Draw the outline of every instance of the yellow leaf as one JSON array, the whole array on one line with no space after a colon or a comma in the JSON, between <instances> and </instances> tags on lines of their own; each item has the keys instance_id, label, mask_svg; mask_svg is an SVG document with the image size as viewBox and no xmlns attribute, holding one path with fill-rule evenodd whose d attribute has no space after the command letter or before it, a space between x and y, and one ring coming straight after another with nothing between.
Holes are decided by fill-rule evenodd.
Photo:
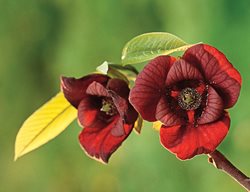
<instances>
[{"instance_id":1,"label":"yellow leaf","mask_svg":"<svg viewBox=\"0 0 250 192\"><path fill-rule=\"evenodd\" d=\"M160 130L162 123L160 121L156 121L154 122L153 123L153 129L157 130L155 131L160 131Z\"/></svg>"},{"instance_id":2,"label":"yellow leaf","mask_svg":"<svg viewBox=\"0 0 250 192\"><path fill-rule=\"evenodd\" d=\"M134 129L137 134L140 134L141 132L141 131L143 124L143 120L141 116L139 115L134 125Z\"/></svg>"},{"instance_id":3,"label":"yellow leaf","mask_svg":"<svg viewBox=\"0 0 250 192\"><path fill-rule=\"evenodd\" d=\"M64 97L63 93L59 92L56 96L46 103L40 108L36 111L24 122L17 135L15 145L15 160L27 153L39 147L54 138L62 132L77 116L77 110L72 106L70 104Z\"/></svg>"}]
</instances>

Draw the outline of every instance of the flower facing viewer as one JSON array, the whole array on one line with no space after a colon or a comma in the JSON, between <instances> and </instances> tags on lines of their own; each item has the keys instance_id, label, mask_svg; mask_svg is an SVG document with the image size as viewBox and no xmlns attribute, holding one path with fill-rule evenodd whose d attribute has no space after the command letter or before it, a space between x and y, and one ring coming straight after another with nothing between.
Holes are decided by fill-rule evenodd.
<instances>
[{"instance_id":1,"label":"flower facing viewer","mask_svg":"<svg viewBox=\"0 0 250 192\"><path fill-rule=\"evenodd\" d=\"M107 163L111 155L122 143L128 136L133 128L135 122L137 118L138 114L128 102L129 89L127 84L125 81L118 79L112 79L106 75L96 74L92 74L79 79L62 77L61 82L61 87L65 97L72 105L78 109L78 120L80 125L84 128L79 136L80 143L85 152L90 156L103 162Z\"/></svg>"},{"instance_id":2,"label":"flower facing viewer","mask_svg":"<svg viewBox=\"0 0 250 192\"><path fill-rule=\"evenodd\" d=\"M241 77L238 72L227 59L224 54L213 47L205 44L199 44L188 49L180 59L169 56L160 56L152 60L142 71L137 77L134 88L130 91L130 102L146 121L159 121L163 124L160 129L160 138L161 144L171 152L176 154L178 158L185 160L199 154L213 152L227 134L230 124L230 119L228 114L225 109L230 108L235 104L238 98L241 86Z\"/></svg>"}]
</instances>

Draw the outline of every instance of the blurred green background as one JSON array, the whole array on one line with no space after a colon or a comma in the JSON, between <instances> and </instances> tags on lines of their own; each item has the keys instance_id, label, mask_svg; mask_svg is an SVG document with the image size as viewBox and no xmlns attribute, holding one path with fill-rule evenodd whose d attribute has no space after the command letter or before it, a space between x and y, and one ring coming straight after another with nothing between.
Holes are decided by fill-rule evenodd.
<instances>
[{"instance_id":1,"label":"blurred green background","mask_svg":"<svg viewBox=\"0 0 250 192\"><path fill-rule=\"evenodd\" d=\"M22 123L31 113L59 91L59 79L60 75L80 77L92 71L105 60L119 62L121 50L125 43L133 37L142 33L156 31L164 31L172 33L191 43L204 42L213 45L225 53L229 59L241 73L243 78L243 85L240 98L236 106L230 110L232 121L230 132L219 148L239 167L245 172L250 174L250 147L249 143L250 135L250 104L249 100L250 92L249 70L250 58L250 5L249 0L143 0L108 0L104 1L72 0L45 0L41 1L23 0L0 0L0 140L0 191L7 192L51 192L58 191L65 192L69 191L76 192L160 192L164 191L177 192L245 191L225 174L217 170L208 163L205 155L196 157L189 161L180 161L159 144L158 133L152 130L150 124L144 127L140 136L133 133L112 157L109 165L103 165L90 159L84 154L79 146L77 137L81 129L75 122L57 138L35 151L26 155L17 161L13 163L15 137Z\"/></svg>"}]
</instances>

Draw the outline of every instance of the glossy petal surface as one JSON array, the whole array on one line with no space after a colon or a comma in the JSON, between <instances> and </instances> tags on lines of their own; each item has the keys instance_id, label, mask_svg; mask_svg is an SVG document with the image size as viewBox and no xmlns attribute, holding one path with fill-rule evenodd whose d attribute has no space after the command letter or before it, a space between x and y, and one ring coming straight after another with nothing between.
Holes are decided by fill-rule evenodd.
<instances>
[{"instance_id":1,"label":"glossy petal surface","mask_svg":"<svg viewBox=\"0 0 250 192\"><path fill-rule=\"evenodd\" d=\"M130 90L127 83L124 81L120 79L110 79L107 84L107 86L106 86L108 90L111 90L121 97L126 98L124 99L128 99L129 94Z\"/></svg>"},{"instance_id":2,"label":"glossy petal surface","mask_svg":"<svg viewBox=\"0 0 250 192\"><path fill-rule=\"evenodd\" d=\"M130 133L133 128L133 125L123 124L119 123L119 117L116 117L114 120L101 129L98 127L85 127L81 133L80 132L79 139L80 143L84 150L85 150L86 154L95 159L97 159L105 163L108 163L109 158L117 149L127 137ZM112 134L112 130L117 129L116 126L120 126L123 125L124 135L120 136L115 136Z\"/></svg>"},{"instance_id":3,"label":"glossy petal surface","mask_svg":"<svg viewBox=\"0 0 250 192\"><path fill-rule=\"evenodd\" d=\"M116 106L117 110L118 111L121 118L124 119L124 117L128 109L128 104L127 100L121 97L114 92L113 91L109 91L109 94L112 99L115 106Z\"/></svg>"},{"instance_id":4,"label":"glossy petal surface","mask_svg":"<svg viewBox=\"0 0 250 192\"><path fill-rule=\"evenodd\" d=\"M112 130L112 134L115 136L120 136L124 135L123 125L125 122L125 115L127 112L128 108L127 101L122 98L118 96L124 103L118 105L124 105L122 106L118 106L117 110L118 110L119 114L116 114L112 116L105 113L100 110L101 106L101 99L96 97L90 97L92 96L88 97L87 97L81 101L78 107L78 119L80 124L83 128L88 127L93 127L101 129L103 129L109 124L117 119L118 116L119 120L117 120L116 126L114 126ZM132 125L135 122L131 122ZM114 99L117 100L117 98Z\"/></svg>"},{"instance_id":5,"label":"glossy petal surface","mask_svg":"<svg viewBox=\"0 0 250 192\"><path fill-rule=\"evenodd\" d=\"M180 59L176 61L170 69L168 75L167 74L166 84L169 85L174 84L180 82L184 80L203 80L203 79L202 75L197 68L186 61L182 59Z\"/></svg>"},{"instance_id":6,"label":"glossy petal surface","mask_svg":"<svg viewBox=\"0 0 250 192\"><path fill-rule=\"evenodd\" d=\"M166 96L162 96L157 105L156 112L156 119L163 123L166 126L170 126L184 124L185 122L184 118L182 115L183 112L176 103L170 103L166 98Z\"/></svg>"},{"instance_id":7,"label":"glossy petal surface","mask_svg":"<svg viewBox=\"0 0 250 192\"><path fill-rule=\"evenodd\" d=\"M182 58L192 64L196 66L203 74L206 79L207 83L211 84L213 86L223 99L225 108L229 108L233 106L236 102L238 98L241 86L241 77L239 73L228 60L225 55L215 48L211 46L203 44L199 44L188 49Z\"/></svg>"},{"instance_id":8,"label":"glossy petal surface","mask_svg":"<svg viewBox=\"0 0 250 192\"><path fill-rule=\"evenodd\" d=\"M226 112L218 121L211 123L200 125L196 127L191 124L183 125L178 125L170 127L162 126L160 130L160 140L162 145L171 152L175 154L179 158L183 160L190 159L196 155L204 153L206 154L210 153L215 150L218 145L219 145L226 135L228 131L230 124L230 118Z\"/></svg>"},{"instance_id":9,"label":"glossy petal surface","mask_svg":"<svg viewBox=\"0 0 250 192\"><path fill-rule=\"evenodd\" d=\"M128 102L129 88L125 81L118 79L110 79L107 75L92 74L79 79L62 77L61 82L61 87L65 97L70 103L78 109L78 118L79 124L83 127L83 131L80 133L79 138L80 143L86 154L93 158L101 161L107 163L111 155L122 143L128 136L133 128L138 115L138 114Z\"/></svg>"},{"instance_id":10,"label":"glossy petal surface","mask_svg":"<svg viewBox=\"0 0 250 192\"><path fill-rule=\"evenodd\" d=\"M92 74L81 78L79 79L64 77L61 78L61 88L63 92L65 97L73 106L77 108L81 100L85 97L86 97L86 90L90 84L94 81L95 81L105 86L107 83L109 79L109 77L105 75L96 74Z\"/></svg>"},{"instance_id":11,"label":"glossy petal surface","mask_svg":"<svg viewBox=\"0 0 250 192\"><path fill-rule=\"evenodd\" d=\"M107 121L108 121L108 117L105 113L100 111L101 105L101 100L97 98L93 97L85 97L80 103L78 107L78 120L81 126L83 127L92 126L101 127L104 122Z\"/></svg>"},{"instance_id":12,"label":"glossy petal surface","mask_svg":"<svg viewBox=\"0 0 250 192\"><path fill-rule=\"evenodd\" d=\"M175 60L175 58L168 56L161 56L152 60L142 71L138 76L135 82L135 86L132 89L130 93L130 102L141 115L145 120L152 121L156 121L155 113L156 111L156 107L160 99L162 94L165 94L165 83L167 76L169 70Z\"/></svg>"},{"instance_id":13,"label":"glossy petal surface","mask_svg":"<svg viewBox=\"0 0 250 192\"><path fill-rule=\"evenodd\" d=\"M90 95L102 97L108 97L109 95L107 89L101 84L95 81L91 83L86 90L86 93Z\"/></svg>"},{"instance_id":14,"label":"glossy petal surface","mask_svg":"<svg viewBox=\"0 0 250 192\"><path fill-rule=\"evenodd\" d=\"M204 124L209 123L215 121L220 118L223 113L224 107L222 98L218 95L218 93L214 90L212 86L208 86L207 95L206 105L203 110L201 115L197 122L199 123L197 124Z\"/></svg>"}]
</instances>

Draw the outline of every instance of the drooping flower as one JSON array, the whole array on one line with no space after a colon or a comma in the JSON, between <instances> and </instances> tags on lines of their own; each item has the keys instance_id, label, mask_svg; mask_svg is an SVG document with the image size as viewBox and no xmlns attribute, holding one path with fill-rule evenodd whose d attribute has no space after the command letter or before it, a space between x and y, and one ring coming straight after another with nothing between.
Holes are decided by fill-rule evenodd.
<instances>
[{"instance_id":1,"label":"drooping flower","mask_svg":"<svg viewBox=\"0 0 250 192\"><path fill-rule=\"evenodd\" d=\"M112 79L106 75L96 74L93 74L86 76L79 79L62 77L61 82L61 87L65 97L78 111L78 120L83 129L79 136L80 143L86 154L93 158L101 161L107 163L112 153L116 151L116 150L128 136L133 128L133 127L138 115L132 106L128 102L129 89L127 84L125 81L118 79Z\"/></svg>"},{"instance_id":2,"label":"drooping flower","mask_svg":"<svg viewBox=\"0 0 250 192\"><path fill-rule=\"evenodd\" d=\"M162 145L171 152L177 155L177 157L183 160L191 158L196 155L204 153L207 154L213 152L227 134L230 124L230 119L228 113L224 110L232 107L236 102L238 98L241 86L241 77L239 73L228 60L225 55L213 47L205 44L198 44L188 49L180 59L169 56L160 56L152 60L142 71L137 77L134 88L130 91L130 102L146 121L159 121L163 124L160 129L160 140Z\"/></svg>"}]
</instances>

